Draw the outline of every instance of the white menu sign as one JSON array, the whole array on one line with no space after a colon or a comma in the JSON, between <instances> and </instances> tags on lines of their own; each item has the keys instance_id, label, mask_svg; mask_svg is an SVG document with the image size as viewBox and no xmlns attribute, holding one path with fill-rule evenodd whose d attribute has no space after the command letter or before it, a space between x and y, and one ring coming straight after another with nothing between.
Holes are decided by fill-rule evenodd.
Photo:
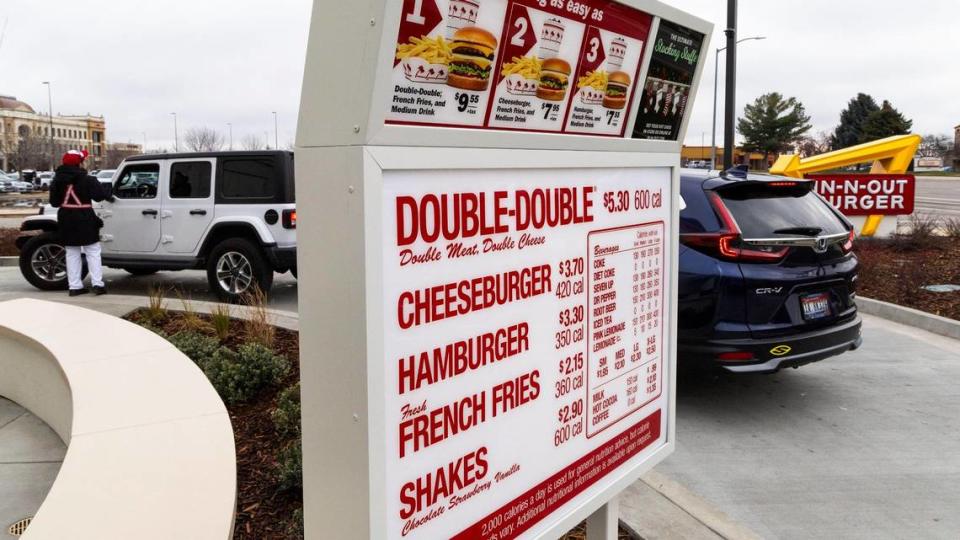
<instances>
[{"instance_id":1,"label":"white menu sign","mask_svg":"<svg viewBox=\"0 0 960 540\"><path fill-rule=\"evenodd\" d=\"M636 466L666 444L668 407L665 391L670 342L667 338L670 288L671 168L599 169L450 171L426 170L385 171L383 179L383 300L385 407L385 432L384 449L386 528L389 538L513 538L549 525L552 519L607 488L617 472Z\"/></svg>"}]
</instances>

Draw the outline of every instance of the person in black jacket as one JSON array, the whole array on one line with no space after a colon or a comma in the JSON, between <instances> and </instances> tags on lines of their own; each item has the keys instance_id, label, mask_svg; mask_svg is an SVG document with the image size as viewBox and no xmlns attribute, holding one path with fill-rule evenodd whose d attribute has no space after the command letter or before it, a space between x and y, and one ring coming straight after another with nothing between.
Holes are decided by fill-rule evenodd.
<instances>
[{"instance_id":1,"label":"person in black jacket","mask_svg":"<svg viewBox=\"0 0 960 540\"><path fill-rule=\"evenodd\" d=\"M85 255L92 282L93 290L97 296L107 293L103 280L101 259L100 232L104 222L96 215L91 202L113 201L113 197L103 188L97 179L89 175L82 165L88 154L86 150L70 150L63 157L61 166L57 170L50 188L50 204L58 209L58 226L62 243L65 247L70 296L78 296L90 292L83 286L82 275L83 255Z\"/></svg>"}]
</instances>

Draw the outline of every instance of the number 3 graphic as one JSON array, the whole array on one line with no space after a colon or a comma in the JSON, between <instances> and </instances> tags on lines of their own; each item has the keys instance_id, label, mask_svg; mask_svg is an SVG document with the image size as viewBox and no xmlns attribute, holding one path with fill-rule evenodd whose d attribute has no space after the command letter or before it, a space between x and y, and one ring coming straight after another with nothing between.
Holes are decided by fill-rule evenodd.
<instances>
[{"instance_id":1,"label":"number 3 graphic","mask_svg":"<svg viewBox=\"0 0 960 540\"><path fill-rule=\"evenodd\" d=\"M590 51L588 52L587 59L591 63L597 60L601 43L600 38L595 37L590 40L589 47L590 45Z\"/></svg>"}]
</instances>

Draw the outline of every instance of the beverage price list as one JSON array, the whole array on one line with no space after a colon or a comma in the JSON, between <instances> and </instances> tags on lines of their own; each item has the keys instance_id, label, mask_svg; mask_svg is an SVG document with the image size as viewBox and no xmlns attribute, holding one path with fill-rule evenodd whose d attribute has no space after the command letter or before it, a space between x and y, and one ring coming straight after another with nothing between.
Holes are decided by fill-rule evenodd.
<instances>
[{"instance_id":1,"label":"beverage price list","mask_svg":"<svg viewBox=\"0 0 960 540\"><path fill-rule=\"evenodd\" d=\"M653 20L651 15L610 0L404 0L392 69L386 123L622 137L625 132Z\"/></svg>"},{"instance_id":2,"label":"beverage price list","mask_svg":"<svg viewBox=\"0 0 960 540\"><path fill-rule=\"evenodd\" d=\"M649 456L665 443L669 404L663 392L671 345L666 341L671 269L668 233L671 229L670 168L618 169L385 171L383 181L383 376L385 383L385 456L387 527L390 538L513 538L551 525L551 518L602 489L604 478Z\"/></svg>"}]
</instances>

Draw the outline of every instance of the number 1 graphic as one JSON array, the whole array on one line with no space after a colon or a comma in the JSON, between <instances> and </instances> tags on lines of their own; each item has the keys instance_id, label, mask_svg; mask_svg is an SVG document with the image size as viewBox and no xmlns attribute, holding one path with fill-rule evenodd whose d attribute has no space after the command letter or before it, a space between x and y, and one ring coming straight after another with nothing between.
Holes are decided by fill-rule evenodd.
<instances>
[{"instance_id":1,"label":"number 1 graphic","mask_svg":"<svg viewBox=\"0 0 960 540\"><path fill-rule=\"evenodd\" d=\"M419 25L424 25L426 22L426 20L422 13L423 4L423 0L414 0L414 4L413 11L406 16L406 22Z\"/></svg>"}]
</instances>

